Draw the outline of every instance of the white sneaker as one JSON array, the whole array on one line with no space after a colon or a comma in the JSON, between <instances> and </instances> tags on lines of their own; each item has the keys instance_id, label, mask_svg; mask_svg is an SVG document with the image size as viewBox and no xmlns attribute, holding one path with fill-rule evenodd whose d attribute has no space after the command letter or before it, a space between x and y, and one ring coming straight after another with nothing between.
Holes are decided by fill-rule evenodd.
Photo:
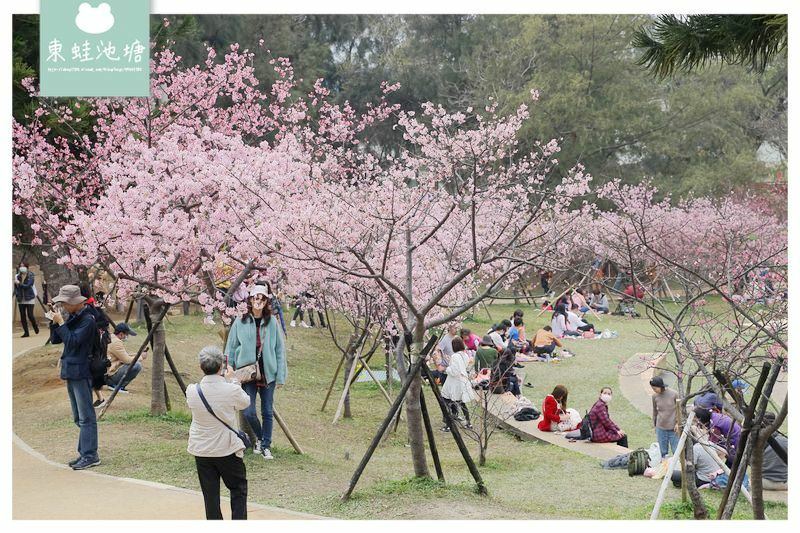
<instances>
[{"instance_id":1,"label":"white sneaker","mask_svg":"<svg viewBox=\"0 0 800 533\"><path fill-rule=\"evenodd\" d=\"M254 455L263 455L263 451L262 446L260 442L256 442L253 447L253 451Z\"/></svg>"},{"instance_id":2,"label":"white sneaker","mask_svg":"<svg viewBox=\"0 0 800 533\"><path fill-rule=\"evenodd\" d=\"M265 448L262 453L263 456L265 460L270 460L274 459L274 458L269 448Z\"/></svg>"},{"instance_id":3,"label":"white sneaker","mask_svg":"<svg viewBox=\"0 0 800 533\"><path fill-rule=\"evenodd\" d=\"M311 328L311 326L307 324L303 321L301 321L301 326L305 328Z\"/></svg>"},{"instance_id":4,"label":"white sneaker","mask_svg":"<svg viewBox=\"0 0 800 533\"><path fill-rule=\"evenodd\" d=\"M293 319L290 323L290 327L296 327L296 321L294 320Z\"/></svg>"}]
</instances>

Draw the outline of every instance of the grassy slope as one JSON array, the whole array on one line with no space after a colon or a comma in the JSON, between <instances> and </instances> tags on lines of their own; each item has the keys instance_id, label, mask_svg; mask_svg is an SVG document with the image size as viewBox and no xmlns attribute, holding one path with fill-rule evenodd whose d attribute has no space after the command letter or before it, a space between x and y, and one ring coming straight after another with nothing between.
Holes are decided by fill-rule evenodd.
<instances>
[{"instance_id":1,"label":"grassy slope","mask_svg":"<svg viewBox=\"0 0 800 533\"><path fill-rule=\"evenodd\" d=\"M352 395L353 418L331 425L337 395L323 414L319 410L337 360L325 330L296 328L289 331L289 384L277 394L276 405L305 449L307 455L296 456L276 424L274 435L276 461L267 462L247 454L246 459L252 501L340 518L597 518L640 519L648 517L659 483L642 477L628 478L626 471L603 471L595 460L554 446L522 441L502 432L495 433L490 445L488 464L481 470L491 495L486 499L473 494L471 480L453 442L446 434L437 434L448 485L409 479L412 472L403 426L380 447L370 463L352 500L343 504L338 499L388 406L374 385L357 384ZM198 489L192 457L185 452L189 420L181 393L173 381L169 383L174 412L157 420L148 416L150 375L148 366L131 387L132 395L120 395L100 426L101 472L150 480ZM582 411L590 406L603 384L617 388L618 365L635 353L654 351L658 343L638 331L648 331L648 321L605 317L598 325L620 332L619 339L591 341L566 341L578 356L558 364L530 364L526 381L532 381L536 388L522 391L536 404L559 382L569 386L571 405ZM54 372L59 349L50 346L14 361L14 429L24 440L56 461L72 459L77 433L71 421L66 391ZM203 326L196 317L172 317L168 326L168 344L178 366L190 374L190 382L200 378L194 356L204 344L219 342L218 329ZM617 393L610 412L630 436L631 446L646 446L654 441L650 421ZM466 325L482 334L491 321L483 307ZM489 308L494 321L510 315L514 305L494 305ZM548 316L533 318L537 311L525 306L529 332L545 322ZM786 517L786 506L768 504L770 518ZM683 517L681 508L668 506L663 516ZM679 491L670 488L666 501L679 503ZM742 518L749 517L746 503L738 506ZM719 495L706 493L708 502L715 506Z\"/></svg>"}]
</instances>

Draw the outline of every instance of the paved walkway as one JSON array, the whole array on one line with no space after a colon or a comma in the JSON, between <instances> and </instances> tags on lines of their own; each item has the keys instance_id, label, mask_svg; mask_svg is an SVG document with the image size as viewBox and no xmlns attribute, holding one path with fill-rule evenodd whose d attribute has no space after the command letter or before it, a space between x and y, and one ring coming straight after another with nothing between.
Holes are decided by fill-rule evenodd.
<instances>
[{"instance_id":1,"label":"paved walkway","mask_svg":"<svg viewBox=\"0 0 800 533\"><path fill-rule=\"evenodd\" d=\"M12 461L13 482L12 519L104 519L108 520L159 519L205 519L205 514L201 492L146 481L117 477L90 471L77 472L64 465L51 461L28 445L14 433ZM248 503L248 518L261 520L316 519L320 517L278 508ZM44 336L21 339L15 331L13 345L15 358L44 344ZM85 505L85 502L96 500L100 494L104 501L124 502L119 505ZM230 507L227 499L222 500L223 515L230 519Z\"/></svg>"}]
</instances>

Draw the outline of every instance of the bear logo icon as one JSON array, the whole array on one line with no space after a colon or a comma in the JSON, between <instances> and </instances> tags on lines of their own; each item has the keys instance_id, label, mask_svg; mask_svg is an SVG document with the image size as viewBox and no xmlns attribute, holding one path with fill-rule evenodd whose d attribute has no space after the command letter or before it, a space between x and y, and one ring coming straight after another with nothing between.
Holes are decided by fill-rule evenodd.
<instances>
[{"instance_id":1,"label":"bear logo icon","mask_svg":"<svg viewBox=\"0 0 800 533\"><path fill-rule=\"evenodd\" d=\"M114 16L108 3L102 3L94 9L89 3L85 2L80 4L78 13L75 19L75 24L81 31L91 34L101 34L106 32L112 28L115 22Z\"/></svg>"}]
</instances>

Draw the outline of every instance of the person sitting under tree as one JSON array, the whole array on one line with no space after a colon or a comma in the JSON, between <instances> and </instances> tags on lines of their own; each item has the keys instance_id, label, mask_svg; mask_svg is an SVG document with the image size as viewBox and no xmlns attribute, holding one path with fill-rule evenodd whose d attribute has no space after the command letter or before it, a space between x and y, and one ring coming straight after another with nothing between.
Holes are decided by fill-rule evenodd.
<instances>
[{"instance_id":1,"label":"person sitting under tree","mask_svg":"<svg viewBox=\"0 0 800 533\"><path fill-rule=\"evenodd\" d=\"M588 415L592 432L591 442L606 443L613 442L623 447L628 448L628 437L610 417L608 407L613 397L613 390L609 387L602 387L599 398L589 411Z\"/></svg>"},{"instance_id":2,"label":"person sitting under tree","mask_svg":"<svg viewBox=\"0 0 800 533\"><path fill-rule=\"evenodd\" d=\"M142 369L142 363L138 361L134 364L134 357L128 353L123 342L129 337L138 335L130 327L127 323L122 322L117 324L112 335L107 354L111 365L108 370L106 379L106 383L109 388L113 390L119 385L119 392L127 392L127 386L138 376ZM149 347L145 347L144 352L139 361L145 361Z\"/></svg>"},{"instance_id":3,"label":"person sitting under tree","mask_svg":"<svg viewBox=\"0 0 800 533\"><path fill-rule=\"evenodd\" d=\"M533 353L540 356L544 356L545 360L549 361L554 355L554 351L556 347L563 347L562 342L553 334L551 326L545 326L538 330L532 342L532 349Z\"/></svg>"}]
</instances>

